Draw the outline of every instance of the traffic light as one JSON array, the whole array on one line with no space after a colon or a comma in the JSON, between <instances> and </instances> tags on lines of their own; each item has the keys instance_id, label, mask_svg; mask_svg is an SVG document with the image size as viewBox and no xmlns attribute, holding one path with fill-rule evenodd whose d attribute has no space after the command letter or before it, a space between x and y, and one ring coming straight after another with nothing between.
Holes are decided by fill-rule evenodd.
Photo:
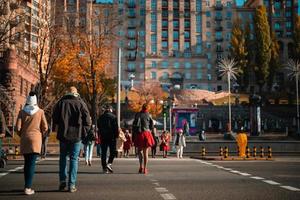
<instances>
[{"instance_id":1,"label":"traffic light","mask_svg":"<svg viewBox=\"0 0 300 200\"><path fill-rule=\"evenodd\" d=\"M167 117L168 111L168 107L165 103L163 106L163 116L166 117Z\"/></svg>"}]
</instances>

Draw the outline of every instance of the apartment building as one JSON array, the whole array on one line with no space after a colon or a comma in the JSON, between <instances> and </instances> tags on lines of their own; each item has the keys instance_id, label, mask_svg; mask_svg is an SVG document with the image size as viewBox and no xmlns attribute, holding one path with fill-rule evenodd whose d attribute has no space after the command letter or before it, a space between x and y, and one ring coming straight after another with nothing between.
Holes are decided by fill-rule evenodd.
<instances>
[{"instance_id":1,"label":"apartment building","mask_svg":"<svg viewBox=\"0 0 300 200\"><path fill-rule=\"evenodd\" d=\"M0 16L1 20L1 26L7 26L9 31L5 33L9 35L5 40L1 40L0 49L0 83L7 89L9 96L11 105L7 105L5 106L11 110L5 110L8 116L10 125L13 125L13 117L22 107L29 92L38 80L36 60L33 56L33 54L37 49L39 42L39 34L43 31L41 28L42 24L47 20L50 8L50 4L49 0L25 0L21 1L17 0L10 0L8 1L4 1ZM3 23L7 18L9 23ZM7 30L2 29L2 33Z\"/></svg>"}]
</instances>

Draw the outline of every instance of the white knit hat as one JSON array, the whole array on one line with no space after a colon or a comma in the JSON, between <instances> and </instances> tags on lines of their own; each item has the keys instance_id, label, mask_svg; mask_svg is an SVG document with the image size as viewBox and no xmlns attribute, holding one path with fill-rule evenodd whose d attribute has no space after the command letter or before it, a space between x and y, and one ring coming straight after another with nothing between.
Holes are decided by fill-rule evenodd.
<instances>
[{"instance_id":1,"label":"white knit hat","mask_svg":"<svg viewBox=\"0 0 300 200\"><path fill-rule=\"evenodd\" d=\"M27 105L37 105L37 99L36 95L32 95L34 96L28 96L26 102Z\"/></svg>"}]
</instances>

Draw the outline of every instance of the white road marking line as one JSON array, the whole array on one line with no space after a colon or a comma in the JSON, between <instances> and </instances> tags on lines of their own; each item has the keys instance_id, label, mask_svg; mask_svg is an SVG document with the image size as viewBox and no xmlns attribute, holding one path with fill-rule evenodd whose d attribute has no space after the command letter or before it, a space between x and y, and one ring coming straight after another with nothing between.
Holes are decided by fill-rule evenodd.
<instances>
[{"instance_id":1,"label":"white road marking line","mask_svg":"<svg viewBox=\"0 0 300 200\"><path fill-rule=\"evenodd\" d=\"M169 191L167 189L163 187L158 187L160 188L155 188L156 191L160 193L167 192Z\"/></svg>"},{"instance_id":2,"label":"white road marking line","mask_svg":"<svg viewBox=\"0 0 300 200\"><path fill-rule=\"evenodd\" d=\"M172 194L170 193L164 193L166 194L161 194L162 198L165 200L173 200L177 198Z\"/></svg>"},{"instance_id":3,"label":"white road marking line","mask_svg":"<svg viewBox=\"0 0 300 200\"><path fill-rule=\"evenodd\" d=\"M271 185L280 185L280 183L270 180L264 180L262 181Z\"/></svg>"},{"instance_id":4,"label":"white road marking line","mask_svg":"<svg viewBox=\"0 0 300 200\"><path fill-rule=\"evenodd\" d=\"M240 172L239 174L243 176L250 176L252 174Z\"/></svg>"},{"instance_id":5,"label":"white road marking line","mask_svg":"<svg viewBox=\"0 0 300 200\"><path fill-rule=\"evenodd\" d=\"M153 184L157 186L161 185L157 182L153 183Z\"/></svg>"},{"instance_id":6,"label":"white road marking line","mask_svg":"<svg viewBox=\"0 0 300 200\"><path fill-rule=\"evenodd\" d=\"M9 173L0 173L0 177L7 175Z\"/></svg>"},{"instance_id":7,"label":"white road marking line","mask_svg":"<svg viewBox=\"0 0 300 200\"><path fill-rule=\"evenodd\" d=\"M235 170L231 170L230 172L235 173L242 173L240 172Z\"/></svg>"},{"instance_id":8,"label":"white road marking line","mask_svg":"<svg viewBox=\"0 0 300 200\"><path fill-rule=\"evenodd\" d=\"M288 190L293 191L300 191L300 189L290 186L279 186L281 187Z\"/></svg>"},{"instance_id":9,"label":"white road marking line","mask_svg":"<svg viewBox=\"0 0 300 200\"><path fill-rule=\"evenodd\" d=\"M256 176L250 177L253 179L259 180L263 180L264 178Z\"/></svg>"},{"instance_id":10,"label":"white road marking line","mask_svg":"<svg viewBox=\"0 0 300 200\"><path fill-rule=\"evenodd\" d=\"M229 168L223 168L224 170L231 171L233 169Z\"/></svg>"},{"instance_id":11,"label":"white road marking line","mask_svg":"<svg viewBox=\"0 0 300 200\"><path fill-rule=\"evenodd\" d=\"M151 182L156 182L158 181L154 179L150 179Z\"/></svg>"}]
</instances>

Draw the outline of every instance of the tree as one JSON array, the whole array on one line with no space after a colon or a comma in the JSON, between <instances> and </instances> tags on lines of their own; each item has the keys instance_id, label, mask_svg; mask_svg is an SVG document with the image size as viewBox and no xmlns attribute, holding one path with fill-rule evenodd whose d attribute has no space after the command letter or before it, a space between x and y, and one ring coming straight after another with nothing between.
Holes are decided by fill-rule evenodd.
<instances>
[{"instance_id":1,"label":"tree","mask_svg":"<svg viewBox=\"0 0 300 200\"><path fill-rule=\"evenodd\" d=\"M16 43L20 38L22 33L20 29L16 29L24 20L24 13L23 9L20 8L22 1L18 0L0 0L0 49L8 47L8 45L6 44L15 45Z\"/></svg>"},{"instance_id":2,"label":"tree","mask_svg":"<svg viewBox=\"0 0 300 200\"><path fill-rule=\"evenodd\" d=\"M112 7L109 14L106 12L99 12L101 13L93 12L93 16L89 16L89 27L76 27L74 28L71 22L72 18L65 16L68 26L65 34L64 43L63 54L60 58L55 69L55 80L61 83L76 84L86 98L86 100L91 111L93 123L96 122L98 107L99 103L104 101L109 94L110 96L115 87L115 83L114 79L106 76L105 68L108 66L113 67L111 62L112 60L112 55L116 38L116 29L120 24L120 20L116 10Z\"/></svg>"},{"instance_id":3,"label":"tree","mask_svg":"<svg viewBox=\"0 0 300 200\"><path fill-rule=\"evenodd\" d=\"M230 57L235 59L236 61L236 67L238 72L240 76L237 80L242 89L246 88L248 84L247 81L248 71L247 66L248 62L247 58L248 52L246 44L245 33L241 28L240 25L241 24L240 20L238 20L234 22L234 23L232 31L231 44L230 53Z\"/></svg>"},{"instance_id":4,"label":"tree","mask_svg":"<svg viewBox=\"0 0 300 200\"><path fill-rule=\"evenodd\" d=\"M146 83L137 87L134 92L136 93L134 99L129 101L129 105L131 110L135 112L139 112L141 109L143 104L145 103L149 104L149 113L151 113L154 118L156 117L162 112L163 108L163 101L167 99L167 96L163 91L161 87L159 82L146 82Z\"/></svg>"},{"instance_id":5,"label":"tree","mask_svg":"<svg viewBox=\"0 0 300 200\"><path fill-rule=\"evenodd\" d=\"M290 56L294 59L300 60L300 16L297 15L293 18L295 18L294 28L293 37L293 48L291 52L293 54L288 56Z\"/></svg>"},{"instance_id":6,"label":"tree","mask_svg":"<svg viewBox=\"0 0 300 200\"><path fill-rule=\"evenodd\" d=\"M51 115L51 109L57 96L61 95L65 88L63 87L59 87L53 88L53 70L60 57L62 54L62 41L59 36L61 31L58 27L55 27L51 18L50 14L50 10L46 10L45 14L46 18L39 23L38 43L37 48L32 50L31 54L37 66L38 72L39 80L34 89L37 94L39 101L39 106L45 110L48 117ZM52 92L55 90L57 92Z\"/></svg>"},{"instance_id":7,"label":"tree","mask_svg":"<svg viewBox=\"0 0 300 200\"><path fill-rule=\"evenodd\" d=\"M255 11L254 22L255 31L256 43L256 53L255 57L256 63L255 69L256 77L257 84L259 85L259 92L261 93L264 85L269 75L269 63L271 59L271 42L270 29L267 17L266 8L263 6L258 6Z\"/></svg>"},{"instance_id":8,"label":"tree","mask_svg":"<svg viewBox=\"0 0 300 200\"><path fill-rule=\"evenodd\" d=\"M280 68L281 66L279 58L279 44L274 31L271 34L272 43L271 44L271 57L269 65L269 70L268 83L268 87L269 91L271 89L273 85L274 79L276 73Z\"/></svg>"}]
</instances>

